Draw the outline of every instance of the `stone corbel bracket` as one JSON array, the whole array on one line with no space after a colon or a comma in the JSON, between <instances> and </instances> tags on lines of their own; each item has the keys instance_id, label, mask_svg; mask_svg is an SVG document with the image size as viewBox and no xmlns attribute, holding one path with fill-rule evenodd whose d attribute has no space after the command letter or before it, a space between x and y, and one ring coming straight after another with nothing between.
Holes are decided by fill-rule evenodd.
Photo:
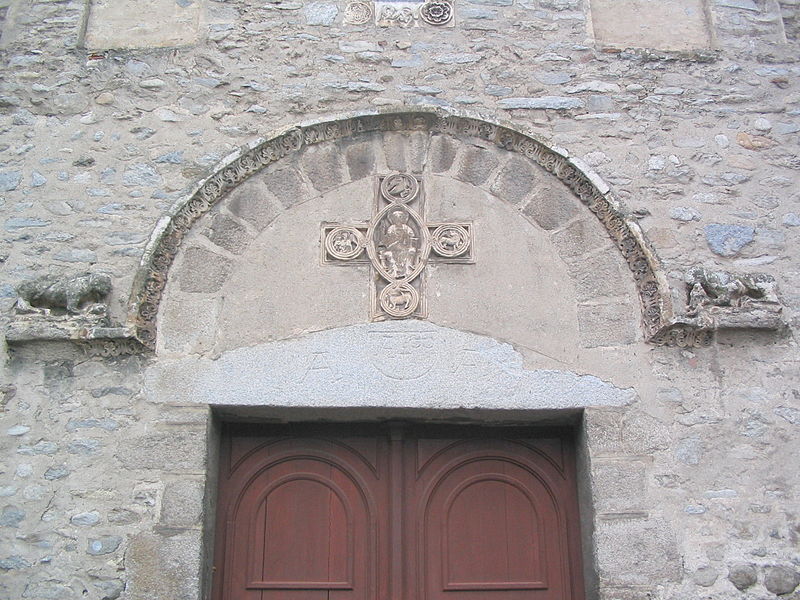
<instances>
[{"instance_id":1,"label":"stone corbel bracket","mask_svg":"<svg viewBox=\"0 0 800 600\"><path fill-rule=\"evenodd\" d=\"M6 343L12 349L23 345L41 342L61 342L77 345L88 356L110 357L143 353L149 349L135 338L135 331L132 327L118 326L102 326L79 319L56 319L41 316L16 319L9 323L5 332Z\"/></svg>"}]
</instances>

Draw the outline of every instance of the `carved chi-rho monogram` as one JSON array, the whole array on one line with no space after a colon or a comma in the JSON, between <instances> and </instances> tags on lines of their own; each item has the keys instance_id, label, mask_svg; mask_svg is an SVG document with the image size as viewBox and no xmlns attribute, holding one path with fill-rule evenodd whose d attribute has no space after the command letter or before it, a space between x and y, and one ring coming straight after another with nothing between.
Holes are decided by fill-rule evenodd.
<instances>
[{"instance_id":1,"label":"carved chi-rho monogram","mask_svg":"<svg viewBox=\"0 0 800 600\"><path fill-rule=\"evenodd\" d=\"M422 317L427 316L424 288L427 263L474 263L473 229L471 223L426 223L424 216L424 190L419 178L404 172L378 178L374 217L367 223L347 224L323 223L321 235L322 257L323 264L336 265L371 264L371 319Z\"/></svg>"}]
</instances>

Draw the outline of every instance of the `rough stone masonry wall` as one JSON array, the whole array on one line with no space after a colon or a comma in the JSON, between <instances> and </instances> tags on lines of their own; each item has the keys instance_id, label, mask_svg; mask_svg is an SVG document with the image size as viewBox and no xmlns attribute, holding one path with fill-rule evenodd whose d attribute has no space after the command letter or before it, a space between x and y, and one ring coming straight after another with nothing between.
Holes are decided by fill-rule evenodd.
<instances>
[{"instance_id":1,"label":"rough stone masonry wall","mask_svg":"<svg viewBox=\"0 0 800 600\"><path fill-rule=\"evenodd\" d=\"M693 264L770 272L778 282L791 330L781 335L726 334L705 350L653 349L641 343L608 351L605 377L636 389L641 400L630 408L587 411L586 431L592 464L598 574L602 599L752 598L792 597L800 564L796 459L800 370L795 339L800 283L797 246L800 229L800 99L796 4L788 1L720 0L701 6L711 49L621 49L606 21L601 44L592 39L590 20L604 8L572 0L456 0L456 27L384 28L344 25L344 2L177 1L198 14L184 21L186 46L120 50L82 47L82 40L102 39L104 21L90 18L84 1L1 0L3 78L0 84L0 185L3 233L0 296L7 316L19 282L47 272L104 271L114 276L113 317L123 321L134 270L157 219L232 150L279 126L369 107L434 104L469 108L528 127L592 165L635 214L675 282ZM207 420L205 409L157 403L143 394L143 364L154 358L88 358L69 348L32 345L6 362L3 375L0 480L0 598L52 599L89 598L197 599ZM160 21L165 3L149 2L142 18ZM682 39L679 21L657 22L674 40ZM651 371L626 372L626 360L635 354ZM136 46L137 34L118 33L119 47Z\"/></svg>"}]
</instances>

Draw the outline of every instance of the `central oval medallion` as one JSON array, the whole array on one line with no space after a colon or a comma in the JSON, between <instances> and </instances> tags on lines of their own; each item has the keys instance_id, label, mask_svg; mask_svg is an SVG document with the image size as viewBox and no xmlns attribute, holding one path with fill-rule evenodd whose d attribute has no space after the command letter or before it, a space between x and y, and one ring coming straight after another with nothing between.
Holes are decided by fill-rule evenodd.
<instances>
[{"instance_id":1,"label":"central oval medallion","mask_svg":"<svg viewBox=\"0 0 800 600\"><path fill-rule=\"evenodd\" d=\"M400 281L412 281L424 268L430 249L429 234L419 215L405 204L393 203L385 207L371 222L367 234L367 250L373 264L382 277L389 282Z\"/></svg>"}]
</instances>

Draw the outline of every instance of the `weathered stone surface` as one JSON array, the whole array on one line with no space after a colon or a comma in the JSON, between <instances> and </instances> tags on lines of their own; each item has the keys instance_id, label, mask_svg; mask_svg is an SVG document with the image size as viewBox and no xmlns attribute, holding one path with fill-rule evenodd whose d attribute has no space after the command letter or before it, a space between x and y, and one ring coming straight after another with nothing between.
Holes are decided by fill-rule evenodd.
<instances>
[{"instance_id":1,"label":"weathered stone surface","mask_svg":"<svg viewBox=\"0 0 800 600\"><path fill-rule=\"evenodd\" d=\"M316 146L306 150L302 160L304 171L314 188L320 191L327 191L343 183L343 167L339 148L335 146L328 146L324 147Z\"/></svg>"},{"instance_id":2,"label":"weathered stone surface","mask_svg":"<svg viewBox=\"0 0 800 600\"><path fill-rule=\"evenodd\" d=\"M88 542L87 551L88 554L95 556L110 554L116 551L120 546L123 540L121 536L103 536L96 538L89 538Z\"/></svg>"},{"instance_id":3,"label":"weathered stone surface","mask_svg":"<svg viewBox=\"0 0 800 600\"><path fill-rule=\"evenodd\" d=\"M89 16L86 38L87 47L95 49L159 47L178 46L190 43L196 40L199 32L199 22L202 3L189 0L174 1L170 0L100 0L93 4ZM158 15L157 19L141 19L142 15Z\"/></svg>"},{"instance_id":4,"label":"weathered stone surface","mask_svg":"<svg viewBox=\"0 0 800 600\"><path fill-rule=\"evenodd\" d=\"M523 208L523 213L543 229L550 231L561 227L567 224L569 220L578 214L578 206L575 198L571 196L564 190L549 186L537 191L535 195Z\"/></svg>"},{"instance_id":5,"label":"weathered stone surface","mask_svg":"<svg viewBox=\"0 0 800 600\"><path fill-rule=\"evenodd\" d=\"M594 508L599 512L614 512L638 510L647 505L646 491L647 491L645 466L640 462L624 460L600 461L594 469L593 485L599 501Z\"/></svg>"},{"instance_id":6,"label":"weathered stone surface","mask_svg":"<svg viewBox=\"0 0 800 600\"><path fill-rule=\"evenodd\" d=\"M333 24L338 13L338 9L336 3L326 2L310 2L303 8L306 19L307 25L324 26L329 26Z\"/></svg>"},{"instance_id":7,"label":"weathered stone surface","mask_svg":"<svg viewBox=\"0 0 800 600\"><path fill-rule=\"evenodd\" d=\"M20 183L22 178L22 173L18 170L4 170L0 172L0 192L8 192L16 189Z\"/></svg>"},{"instance_id":8,"label":"weathered stone surface","mask_svg":"<svg viewBox=\"0 0 800 600\"><path fill-rule=\"evenodd\" d=\"M250 236L245 227L244 227L228 216L216 214L211 221L211 223L205 233L206 237L215 244L234 254L241 254L246 248L250 240Z\"/></svg>"},{"instance_id":9,"label":"weathered stone surface","mask_svg":"<svg viewBox=\"0 0 800 600\"><path fill-rule=\"evenodd\" d=\"M591 348L595 347L623 345L633 343L636 336L635 326L632 317L631 307L619 304L610 305L580 305L578 311L579 327L584 346Z\"/></svg>"},{"instance_id":10,"label":"weathered stone surface","mask_svg":"<svg viewBox=\"0 0 800 600\"><path fill-rule=\"evenodd\" d=\"M258 182L250 180L232 191L227 206L231 213L248 222L260 230L269 225L280 213L283 208L275 197L267 193L263 185Z\"/></svg>"},{"instance_id":11,"label":"weathered stone surface","mask_svg":"<svg viewBox=\"0 0 800 600\"><path fill-rule=\"evenodd\" d=\"M579 109L584 107L586 102L581 99L569 97L547 96L532 98L518 97L520 98L504 98L498 102L499 108L510 109L536 109L543 110L545 109L558 110Z\"/></svg>"},{"instance_id":12,"label":"weathered stone surface","mask_svg":"<svg viewBox=\"0 0 800 600\"><path fill-rule=\"evenodd\" d=\"M307 198L305 184L299 173L294 168L278 168L266 172L263 176L263 180L271 194L280 201L283 207L289 207L303 201Z\"/></svg>"},{"instance_id":13,"label":"weathered stone surface","mask_svg":"<svg viewBox=\"0 0 800 600\"><path fill-rule=\"evenodd\" d=\"M653 581L667 582L680 580L682 571L681 562L674 533L667 523L658 519L624 518L599 520L595 534L598 548L598 568L600 577L619 585L646 585ZM660 560L643 563L638 559L642 556L659 556ZM639 568L633 569L625 567L639 561Z\"/></svg>"},{"instance_id":14,"label":"weathered stone surface","mask_svg":"<svg viewBox=\"0 0 800 600\"><path fill-rule=\"evenodd\" d=\"M431 141L431 170L435 173L441 173L449 170L453 164L456 157L457 148L455 143L447 136L434 136Z\"/></svg>"},{"instance_id":15,"label":"weathered stone surface","mask_svg":"<svg viewBox=\"0 0 800 600\"><path fill-rule=\"evenodd\" d=\"M376 158L374 148L374 143L370 140L348 145L344 150L345 158L349 174L351 180L358 180L363 178L374 172L376 163Z\"/></svg>"},{"instance_id":16,"label":"weathered stone surface","mask_svg":"<svg viewBox=\"0 0 800 600\"><path fill-rule=\"evenodd\" d=\"M182 480L166 484L164 492L160 520L160 524L171 527L195 527L202 524L204 491L204 487L201 481L191 480Z\"/></svg>"},{"instance_id":17,"label":"weathered stone surface","mask_svg":"<svg viewBox=\"0 0 800 600\"><path fill-rule=\"evenodd\" d=\"M498 165L499 161L491 150L476 147L474 148L467 148L461 157L458 174L458 179L472 184L478 186L486 182L492 172Z\"/></svg>"},{"instance_id":18,"label":"weathered stone surface","mask_svg":"<svg viewBox=\"0 0 800 600\"><path fill-rule=\"evenodd\" d=\"M133 600L151 600L155 598L169 598L177 600L189 600L200 595L199 584L201 538L199 531L186 531L163 535L146 532L140 533L130 538L127 559L131 565L129 577L129 585L125 593Z\"/></svg>"},{"instance_id":19,"label":"weathered stone surface","mask_svg":"<svg viewBox=\"0 0 800 600\"><path fill-rule=\"evenodd\" d=\"M705 226L704 230L707 243L712 252L721 256L731 257L736 255L746 246L752 243L755 238L755 231L753 227L748 226L713 223Z\"/></svg>"},{"instance_id":20,"label":"weathered stone surface","mask_svg":"<svg viewBox=\"0 0 800 600\"><path fill-rule=\"evenodd\" d=\"M778 595L784 595L792 593L800 584L800 574L796 569L783 566L769 566L764 569L764 586L772 593Z\"/></svg>"},{"instance_id":21,"label":"weathered stone surface","mask_svg":"<svg viewBox=\"0 0 800 600\"><path fill-rule=\"evenodd\" d=\"M618 2L603 0L592 5L591 11L594 36L600 44L626 48L630 47L647 48L657 48L663 50L686 50L696 48L708 48L711 44L711 37L703 4L696 0L689 2L682 2L675 0L668 0L643 11L638 3L630 0ZM675 22L681 22L680 32L672 30L668 25Z\"/></svg>"},{"instance_id":22,"label":"weathered stone surface","mask_svg":"<svg viewBox=\"0 0 800 600\"><path fill-rule=\"evenodd\" d=\"M737 589L743 591L755 585L757 581L757 572L755 567L750 564L736 564L729 566L727 578Z\"/></svg>"},{"instance_id":23,"label":"weathered stone surface","mask_svg":"<svg viewBox=\"0 0 800 600\"><path fill-rule=\"evenodd\" d=\"M618 389L591 377L582 377L569 372L550 370L527 371L522 364L522 357L509 346L481 337L414 321L390 321L317 333L297 339L227 352L216 360L178 360L151 370L148 386L153 394L168 391L176 401L194 403L212 401L217 404L260 405L264 397L280 397L303 406L373 406L390 397L394 407L440 408L473 408L479 406L499 408L563 408L580 405L624 405L632 400L629 390ZM165 434L156 434L142 440L132 440L130 454L118 455L127 468L170 468L170 453L174 453L173 462L199 464L197 444L203 442L195 434L185 433L187 448L178 449L179 442ZM401 365L380 350L388 338L411 349L423 341L428 351L424 354L409 354ZM464 373L463 359L467 355L470 359L470 377L467 381L457 373ZM321 347L338 348L336 353L310 351ZM243 375L233 382L226 374L235 371Z\"/></svg>"},{"instance_id":24,"label":"weathered stone surface","mask_svg":"<svg viewBox=\"0 0 800 600\"><path fill-rule=\"evenodd\" d=\"M344 24L345 1L168 0L61 2L4 0L0 5L3 82L0 92L0 202L3 212L1 304L7 316L19 282L87 263L115 279L108 314L117 323L133 324L128 299L153 251L146 243L203 181L226 186L217 204L181 240L157 311L157 351L140 356L92 356L64 341L15 343L4 357L0 391L0 507L13 506L26 514L17 526L0 526L0 597L31 600L85 598L198 600L201 552L211 541L180 530L200 527L193 504L185 521L176 482L204 482L215 469L182 452L215 454L217 441L205 433L208 403L229 402L219 410L233 412L240 396L263 417L468 419L533 423L583 417L578 436L587 554L598 555L597 598L604 600L676 600L778 597L765 586L768 567L797 568L793 540L797 476L796 317L798 309L798 132L797 21L793 2L667 0L644 7L628 0L484 0L456 2L453 27ZM634 273L649 285L645 264L623 258L632 248L602 227L603 211L593 212L552 175L557 172L586 193L567 166L491 124L450 119L448 111L399 120L379 113L423 106L459 107L522 131L590 165L594 181L644 233L673 292L677 313L688 303L683 273L691 265L774 276L787 329L718 332L711 348L654 347L645 343ZM376 175L411 170L422 177L430 220L470 223L475 235L475 263L431 265L424 282L429 322L450 332L432 340L370 325L371 274L365 264L340 269L320 265L320 222L363 222L374 211ZM330 122L323 135L354 134L317 144L267 146L258 159L270 165L240 183L239 174L259 166L237 158L274 132L316 119ZM231 275L214 292L181 291L187 249L199 247L230 262ZM609 537L604 522L642 519L648 513L677 533L674 552L631 531ZM755 316L746 290L715 324L776 323L766 311ZM727 566L742 562L756 568L756 582L741 594L727 578ZM479 157L468 169L477 184L457 180L464 157L479 148L498 159L493 169ZM111 555L87 555L87 540L109 535L124 539ZM514 183L523 154L538 177L530 197ZM704 225L752 227L754 236L736 234L708 243ZM378 332L381 342L344 334L351 325ZM219 370L203 393L197 363ZM95 526L70 522L82 512L100 515ZM150 553L128 543L139 536L153 536ZM474 332L476 344L459 346L458 331ZM168 444L188 426L198 439ZM365 115L345 124L330 121L356 112ZM120 349L111 343L91 349L111 354ZM620 277L603 277L616 260ZM659 574L664 562L683 569ZM91 46L103 34L108 46Z\"/></svg>"},{"instance_id":25,"label":"weathered stone surface","mask_svg":"<svg viewBox=\"0 0 800 600\"><path fill-rule=\"evenodd\" d=\"M199 471L203 470L205 463L205 437L202 432L190 431L158 432L135 438L129 438L120 444L116 458L125 469L136 470L156 469L169 471L178 470Z\"/></svg>"},{"instance_id":26,"label":"weathered stone surface","mask_svg":"<svg viewBox=\"0 0 800 600\"><path fill-rule=\"evenodd\" d=\"M70 518L70 522L75 525L82 526L86 527L95 525L100 522L100 514L96 511L92 511L75 514Z\"/></svg>"},{"instance_id":27,"label":"weathered stone surface","mask_svg":"<svg viewBox=\"0 0 800 600\"><path fill-rule=\"evenodd\" d=\"M8 527L15 528L19 526L25 518L25 511L19 507L14 505L5 505L0 511L0 527Z\"/></svg>"}]
</instances>

